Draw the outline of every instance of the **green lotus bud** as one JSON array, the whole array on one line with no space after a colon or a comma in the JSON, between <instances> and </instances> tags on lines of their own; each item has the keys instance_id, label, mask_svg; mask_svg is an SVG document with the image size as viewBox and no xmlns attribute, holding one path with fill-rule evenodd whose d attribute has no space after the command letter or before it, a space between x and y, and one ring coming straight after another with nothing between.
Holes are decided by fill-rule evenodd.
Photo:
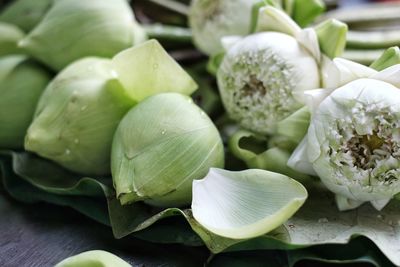
<instances>
[{"instance_id":1,"label":"green lotus bud","mask_svg":"<svg viewBox=\"0 0 400 267\"><path fill-rule=\"evenodd\" d=\"M20 29L15 26L11 24L0 22L0 56L2 56L12 54L16 54L20 52L20 50L17 45L19 41L23 38L24 38L24 34Z\"/></svg>"},{"instance_id":2,"label":"green lotus bud","mask_svg":"<svg viewBox=\"0 0 400 267\"><path fill-rule=\"evenodd\" d=\"M42 156L53 160L70 170L84 174L109 174L109 159L112 137L120 120L134 103L126 94L120 83L114 76L111 66L111 60L98 58L85 58L70 65L65 69L49 84L40 100L36 111L35 118L28 130L25 142L25 149L36 153Z\"/></svg>"},{"instance_id":3,"label":"green lotus bud","mask_svg":"<svg viewBox=\"0 0 400 267\"><path fill-rule=\"evenodd\" d=\"M45 88L50 79L48 73L22 55L15 55L0 58L0 144L0 148L19 148L23 147L24 137L27 129L33 118L34 111L40 96Z\"/></svg>"},{"instance_id":4,"label":"green lotus bud","mask_svg":"<svg viewBox=\"0 0 400 267\"><path fill-rule=\"evenodd\" d=\"M41 61L55 70L60 70L70 63L86 56L112 57L118 52L131 46L138 41L134 40L135 28L139 26L135 23L133 14L126 0L115 0L111 1L107 0L57 0L42 20L20 43L20 47L24 49L34 57Z\"/></svg>"},{"instance_id":5,"label":"green lotus bud","mask_svg":"<svg viewBox=\"0 0 400 267\"><path fill-rule=\"evenodd\" d=\"M35 118L28 131L25 143L26 149L57 162L67 169L84 174L110 174L110 155L112 138L119 122L128 110L139 101L151 95L166 91L172 91L190 94L196 89L197 85L187 73L176 63L156 41L152 40L145 43L123 51L117 55L112 60L97 58L86 58L75 62L63 70L50 84L46 89L38 105Z\"/></svg>"},{"instance_id":6,"label":"green lotus bud","mask_svg":"<svg viewBox=\"0 0 400 267\"><path fill-rule=\"evenodd\" d=\"M26 32L30 31L38 24L52 4L53 0L15 0L5 7L3 11L0 14L0 21L2 21L13 24L17 26Z\"/></svg>"},{"instance_id":7,"label":"green lotus bud","mask_svg":"<svg viewBox=\"0 0 400 267\"><path fill-rule=\"evenodd\" d=\"M121 122L114 136L111 159L113 179L117 194L122 204L143 200L148 203L159 206L182 206L190 203L192 180L204 178L210 167L221 167L224 163L223 145L218 131L210 119L189 97L175 93L163 93L148 98L132 109Z\"/></svg>"},{"instance_id":8,"label":"green lotus bud","mask_svg":"<svg viewBox=\"0 0 400 267\"><path fill-rule=\"evenodd\" d=\"M94 250L90 251L87 251L74 256L68 258L58 263L55 267L131 267L131 265L126 262L113 254L106 251L98 250Z\"/></svg>"},{"instance_id":9,"label":"green lotus bud","mask_svg":"<svg viewBox=\"0 0 400 267\"><path fill-rule=\"evenodd\" d=\"M260 0L193 0L190 7L189 21L193 34L193 38L196 45L200 50L209 55L212 55L222 51L221 38L228 35L246 35L250 33L252 7Z\"/></svg>"}]
</instances>

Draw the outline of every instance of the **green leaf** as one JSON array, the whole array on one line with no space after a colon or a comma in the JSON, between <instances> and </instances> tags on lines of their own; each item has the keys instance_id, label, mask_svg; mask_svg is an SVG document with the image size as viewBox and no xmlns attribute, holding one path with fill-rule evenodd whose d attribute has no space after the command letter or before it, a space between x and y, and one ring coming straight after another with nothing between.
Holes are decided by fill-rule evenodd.
<instances>
[{"instance_id":1,"label":"green leaf","mask_svg":"<svg viewBox=\"0 0 400 267\"><path fill-rule=\"evenodd\" d=\"M365 265L378 267L385 266L394 266L376 247L370 240L364 237L356 237L347 244L345 245L329 244L310 247L309 248L292 250L288 251L287 255L289 266L294 266L301 261L316 262L336 264L350 264L359 263Z\"/></svg>"},{"instance_id":2,"label":"green leaf","mask_svg":"<svg viewBox=\"0 0 400 267\"><path fill-rule=\"evenodd\" d=\"M330 58L332 59L336 57L341 56L345 48L346 44L346 37L348 28L346 24L334 19L330 19L332 20L327 20L321 23L314 28L317 34L320 47L321 51Z\"/></svg>"},{"instance_id":3,"label":"green leaf","mask_svg":"<svg viewBox=\"0 0 400 267\"><path fill-rule=\"evenodd\" d=\"M112 59L114 68L120 81L132 99L138 102L149 96L163 92L175 92L190 95L197 89L197 85L194 81L185 71L163 48L156 40L151 40L134 47L123 51L118 54Z\"/></svg>"},{"instance_id":4,"label":"green leaf","mask_svg":"<svg viewBox=\"0 0 400 267\"><path fill-rule=\"evenodd\" d=\"M0 169L4 187L11 196L20 201L28 203L45 202L63 206L68 206L78 211L88 217L104 224L109 225L109 221L106 206L104 199L84 196L78 196L58 195L41 190L35 185L39 185L38 181L32 184L16 174L11 166L15 164L12 157L6 156L8 153L1 152L0 159ZM89 186L93 188L100 185L96 182L92 182ZM46 177L46 169L42 169L42 177ZM75 190L80 190L78 186ZM97 189L91 189L92 192ZM37 169L41 169L39 165Z\"/></svg>"},{"instance_id":5,"label":"green leaf","mask_svg":"<svg viewBox=\"0 0 400 267\"><path fill-rule=\"evenodd\" d=\"M204 228L217 235L237 239L246 239L262 235L272 230L280 225L293 215L305 201L307 197L307 191L300 183L286 176L276 173L255 169L251 169L239 172L233 172L215 168L211 168L205 179L193 181L193 189L192 208L193 216ZM284 190L285 194L281 194Z\"/></svg>"},{"instance_id":6,"label":"green leaf","mask_svg":"<svg viewBox=\"0 0 400 267\"><path fill-rule=\"evenodd\" d=\"M293 14L292 16L294 20L298 23L300 27L304 27L308 25L314 21L316 17L317 17L322 14L325 10L325 5L323 1L321 0L294 0Z\"/></svg>"},{"instance_id":7,"label":"green leaf","mask_svg":"<svg viewBox=\"0 0 400 267\"><path fill-rule=\"evenodd\" d=\"M81 178L64 170L55 164L23 152L2 151L0 158L0 170L4 188L15 198L26 203L47 202L73 208L95 220L112 226L118 238L131 234L142 239L160 243L180 243L191 246L198 246L204 243L213 253L234 252L239 262L243 262L238 251L261 250L260 254L268 253L264 250L285 250L290 257L292 263L309 260L314 266L320 261L340 263L358 262L363 263L369 262L376 266L393 266L387 261L389 260L395 265L400 265L400 237L398 236L400 215L400 200L392 200L380 213L367 203L353 211L339 212L335 206L333 194L316 181L303 179L310 197L292 218L266 235L244 240L226 238L214 234L200 225L193 217L190 209L183 210L175 208L165 210L152 207L140 202L126 206L121 206L105 179L92 179L73 187ZM107 197L97 196L105 186L109 189ZM375 245L381 250L384 256L377 252ZM371 240L376 245L368 244L367 239ZM357 242L360 235L364 238ZM270 258L266 254L265 261ZM48 194L45 190L54 192Z\"/></svg>"},{"instance_id":8,"label":"green leaf","mask_svg":"<svg viewBox=\"0 0 400 267\"><path fill-rule=\"evenodd\" d=\"M380 71L394 65L399 64L400 64L400 51L399 47L395 46L396 47L391 47L384 51L380 57L373 62L370 66L372 68L378 71Z\"/></svg>"},{"instance_id":9,"label":"green leaf","mask_svg":"<svg viewBox=\"0 0 400 267\"><path fill-rule=\"evenodd\" d=\"M269 140L270 147L267 146L266 139L246 130L239 130L230 137L228 145L231 152L238 158L244 161L249 168L254 168L267 170L283 174L293 178L302 178L306 176L296 172L287 166L287 162L290 157L290 151L295 145L289 139L280 139L276 140L274 137ZM280 147L276 146L279 142Z\"/></svg>"}]
</instances>

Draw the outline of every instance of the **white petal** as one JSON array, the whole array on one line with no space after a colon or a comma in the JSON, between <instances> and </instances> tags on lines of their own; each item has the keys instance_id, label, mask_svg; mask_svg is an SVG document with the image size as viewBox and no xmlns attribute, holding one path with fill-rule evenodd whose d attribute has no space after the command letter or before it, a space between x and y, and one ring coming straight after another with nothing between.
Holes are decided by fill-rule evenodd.
<instances>
[{"instance_id":1,"label":"white petal","mask_svg":"<svg viewBox=\"0 0 400 267\"><path fill-rule=\"evenodd\" d=\"M308 159L307 150L307 134L294 151L288 161L287 165L291 168L301 173L303 173L316 176L316 172L314 170L312 165Z\"/></svg>"},{"instance_id":2,"label":"white petal","mask_svg":"<svg viewBox=\"0 0 400 267\"><path fill-rule=\"evenodd\" d=\"M271 6L267 6L259 9L259 15L258 19L257 32L264 31L275 31L283 33L290 35L294 38L302 29L284 12L278 9Z\"/></svg>"},{"instance_id":3,"label":"white petal","mask_svg":"<svg viewBox=\"0 0 400 267\"><path fill-rule=\"evenodd\" d=\"M339 87L340 83L340 74L339 70L335 64L333 60L332 60L328 57L324 55L322 55L321 66L321 71L322 87L325 88L335 88Z\"/></svg>"},{"instance_id":4,"label":"white petal","mask_svg":"<svg viewBox=\"0 0 400 267\"><path fill-rule=\"evenodd\" d=\"M340 211L344 211L354 209L358 207L364 203L363 201L358 201L350 199L341 195L335 195L335 199L337 206Z\"/></svg>"},{"instance_id":5,"label":"white petal","mask_svg":"<svg viewBox=\"0 0 400 267\"><path fill-rule=\"evenodd\" d=\"M387 199L386 199L370 201L371 205L376 209L380 211L381 210L389 203L391 199L389 198Z\"/></svg>"},{"instance_id":6,"label":"white petal","mask_svg":"<svg viewBox=\"0 0 400 267\"><path fill-rule=\"evenodd\" d=\"M338 70L340 74L340 79L339 86L341 86L347 83L357 79L360 78L367 78L372 76L376 74L378 72L377 71L373 69L352 61L341 58L335 58L333 61Z\"/></svg>"},{"instance_id":7,"label":"white petal","mask_svg":"<svg viewBox=\"0 0 400 267\"><path fill-rule=\"evenodd\" d=\"M319 48L318 38L314 29L310 28L308 28L301 31L296 35L296 39L307 49L316 60L318 62L320 62L321 57L320 46Z\"/></svg>"},{"instance_id":8,"label":"white petal","mask_svg":"<svg viewBox=\"0 0 400 267\"><path fill-rule=\"evenodd\" d=\"M231 238L240 239L255 237L266 233L274 229L283 223L297 211L307 198L307 191L300 183L286 176L280 174L262 170L252 169L239 172L234 172L212 168L203 180L197 180L193 181L193 192L192 209L194 218L204 227L208 230L218 235Z\"/></svg>"},{"instance_id":9,"label":"white petal","mask_svg":"<svg viewBox=\"0 0 400 267\"><path fill-rule=\"evenodd\" d=\"M387 68L372 76L371 78L374 79L381 80L390 83L395 86L399 88L400 88L400 64L398 64Z\"/></svg>"},{"instance_id":10,"label":"white petal","mask_svg":"<svg viewBox=\"0 0 400 267\"><path fill-rule=\"evenodd\" d=\"M243 37L241 36L235 35L233 36L226 36L221 38L221 43L225 51L227 51L234 45L239 41L243 39Z\"/></svg>"},{"instance_id":11,"label":"white petal","mask_svg":"<svg viewBox=\"0 0 400 267\"><path fill-rule=\"evenodd\" d=\"M61 267L82 266L92 266L115 267L131 267L131 265L115 255L106 251L100 250L91 250L93 251L88 251L69 257L58 263L55 267Z\"/></svg>"},{"instance_id":12,"label":"white petal","mask_svg":"<svg viewBox=\"0 0 400 267\"><path fill-rule=\"evenodd\" d=\"M318 107L321 102L335 90L336 89L330 89L324 88L326 89L318 89L308 90L304 92L304 99L305 103L309 109L312 114Z\"/></svg>"}]
</instances>

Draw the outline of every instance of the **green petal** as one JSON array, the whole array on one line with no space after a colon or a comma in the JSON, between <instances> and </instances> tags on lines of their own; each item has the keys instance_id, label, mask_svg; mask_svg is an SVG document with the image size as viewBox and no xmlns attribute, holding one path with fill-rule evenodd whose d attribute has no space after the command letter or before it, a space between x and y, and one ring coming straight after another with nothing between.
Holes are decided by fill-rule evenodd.
<instances>
[{"instance_id":1,"label":"green petal","mask_svg":"<svg viewBox=\"0 0 400 267\"><path fill-rule=\"evenodd\" d=\"M164 49L156 40L151 40L121 52L112 59L114 68L120 81L123 85L131 97L136 101L140 101L149 96L163 92L176 92L189 95L197 89L197 85L194 81Z\"/></svg>"},{"instance_id":2,"label":"green petal","mask_svg":"<svg viewBox=\"0 0 400 267\"><path fill-rule=\"evenodd\" d=\"M310 113L308 107L303 107L292 114L288 117L281 121L277 125L277 134L283 136L287 137L287 138L295 143L300 143L304 136L306 135L310 121Z\"/></svg>"},{"instance_id":3,"label":"green petal","mask_svg":"<svg viewBox=\"0 0 400 267\"><path fill-rule=\"evenodd\" d=\"M308 25L312 22L313 22L316 17L323 13L325 9L325 5L323 1L321 0L294 0L293 14L292 17L301 27L304 27Z\"/></svg>"},{"instance_id":4,"label":"green petal","mask_svg":"<svg viewBox=\"0 0 400 267\"><path fill-rule=\"evenodd\" d=\"M336 57L341 56L345 48L346 44L346 37L348 28L346 24L334 19L332 19L323 22L316 26L315 29L317 34L320 47L322 52L326 55L332 59Z\"/></svg>"},{"instance_id":5,"label":"green petal","mask_svg":"<svg viewBox=\"0 0 400 267\"><path fill-rule=\"evenodd\" d=\"M21 51L18 47L17 45L20 40L24 37L24 33L17 27L14 25L6 23L0 22L0 56L8 55L11 54L20 53Z\"/></svg>"},{"instance_id":6,"label":"green petal","mask_svg":"<svg viewBox=\"0 0 400 267\"><path fill-rule=\"evenodd\" d=\"M112 267L130 267L132 266L120 258L106 251L98 250L93 250L91 251L87 251L74 256L68 258L57 264L55 267Z\"/></svg>"},{"instance_id":7,"label":"green petal","mask_svg":"<svg viewBox=\"0 0 400 267\"><path fill-rule=\"evenodd\" d=\"M38 24L52 4L53 0L16 0L7 5L1 13L0 16L0 21L2 21L13 24L17 26L26 32L30 31Z\"/></svg>"},{"instance_id":8,"label":"green petal","mask_svg":"<svg viewBox=\"0 0 400 267\"><path fill-rule=\"evenodd\" d=\"M307 191L300 183L284 175L266 171L254 169L238 172L234 172L212 168L206 177L202 180L193 181L193 194L192 209L194 218L204 227L208 230L218 235L236 239L242 239L254 237L262 235L274 229L283 223L288 219L300 208L307 198Z\"/></svg>"},{"instance_id":9,"label":"green petal","mask_svg":"<svg viewBox=\"0 0 400 267\"><path fill-rule=\"evenodd\" d=\"M396 64L400 64L400 51L399 47L395 46L396 47L391 47L384 51L380 57L373 62L370 66L372 68L376 70L380 71Z\"/></svg>"}]
</instances>

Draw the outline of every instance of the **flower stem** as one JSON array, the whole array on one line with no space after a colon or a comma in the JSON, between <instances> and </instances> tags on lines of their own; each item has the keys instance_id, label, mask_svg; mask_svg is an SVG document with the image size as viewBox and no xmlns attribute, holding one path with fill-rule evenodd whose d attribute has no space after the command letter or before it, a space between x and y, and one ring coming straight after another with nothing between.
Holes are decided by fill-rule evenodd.
<instances>
[{"instance_id":1,"label":"flower stem","mask_svg":"<svg viewBox=\"0 0 400 267\"><path fill-rule=\"evenodd\" d=\"M161 6L176 12L181 14L187 16L189 12L189 8L187 5L177 2L173 0L148 0L150 1Z\"/></svg>"}]
</instances>

